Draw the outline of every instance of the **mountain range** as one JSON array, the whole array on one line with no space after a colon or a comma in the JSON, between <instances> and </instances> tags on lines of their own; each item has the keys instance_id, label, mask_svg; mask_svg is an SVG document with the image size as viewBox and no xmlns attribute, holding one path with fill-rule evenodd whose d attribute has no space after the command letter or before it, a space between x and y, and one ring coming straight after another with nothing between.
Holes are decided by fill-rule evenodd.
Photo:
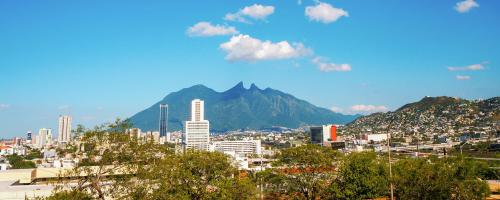
<instances>
[{"instance_id":1,"label":"mountain range","mask_svg":"<svg viewBox=\"0 0 500 200\"><path fill-rule=\"evenodd\" d=\"M244 87L242 81L235 86L224 92L218 92L203 85L195 85L169 94L164 98L150 107L136 114L129 118L134 127L139 128L144 131L154 130L158 130L159 118L159 104L167 104L169 108L168 115L168 131L183 130L183 122L189 119L190 107L191 100L196 99L201 99L205 101L205 118L210 121L210 130L216 132L221 132L233 130L255 130L276 127L282 127L295 128L307 125L316 125L333 123L338 124L350 123L360 115L346 115L334 112L330 110L316 106L306 101L297 98L289 94L271 88L261 89L252 83L249 89Z\"/></svg>"},{"instance_id":2,"label":"mountain range","mask_svg":"<svg viewBox=\"0 0 500 200\"><path fill-rule=\"evenodd\" d=\"M391 112L381 113L376 113L361 117L341 128L344 134L355 134L371 132L372 133L386 133L389 128L393 134L421 134L430 136L438 134L453 135L458 135L466 133L472 133L499 134L500 130L500 97L495 97L483 100L472 100L442 96L437 97L425 97L417 102L407 104L396 110Z\"/></svg>"}]
</instances>

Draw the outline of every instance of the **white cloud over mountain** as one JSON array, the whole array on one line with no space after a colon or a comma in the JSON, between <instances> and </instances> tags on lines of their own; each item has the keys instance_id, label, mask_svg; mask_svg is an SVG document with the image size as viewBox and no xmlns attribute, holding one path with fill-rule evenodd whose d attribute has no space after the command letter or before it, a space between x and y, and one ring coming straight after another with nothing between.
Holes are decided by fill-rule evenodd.
<instances>
[{"instance_id":1,"label":"white cloud over mountain","mask_svg":"<svg viewBox=\"0 0 500 200\"><path fill-rule=\"evenodd\" d=\"M378 105L380 106L372 105L368 105L360 104L358 105L354 105L350 107L350 112L355 113L371 113L380 112L384 112L388 111L388 108L386 106Z\"/></svg>"},{"instance_id":2,"label":"white cloud over mountain","mask_svg":"<svg viewBox=\"0 0 500 200\"><path fill-rule=\"evenodd\" d=\"M330 63L324 62L322 58L320 57L316 57L312 59L312 62L317 66L320 71L325 72L342 72L351 71L352 69L350 65L348 64L342 64Z\"/></svg>"},{"instance_id":3,"label":"white cloud over mountain","mask_svg":"<svg viewBox=\"0 0 500 200\"><path fill-rule=\"evenodd\" d=\"M225 59L231 61L241 61L254 62L264 60L274 60L294 58L309 55L312 51L304 46L302 43L293 43L291 44L287 41L282 41L274 43L268 40L262 41L247 35L239 34L241 35L232 36L229 41L221 44L220 48L227 53Z\"/></svg>"},{"instance_id":4,"label":"white cloud over mountain","mask_svg":"<svg viewBox=\"0 0 500 200\"><path fill-rule=\"evenodd\" d=\"M330 110L334 112L340 113L343 112L343 109L339 107L335 106L332 106Z\"/></svg>"}]
</instances>

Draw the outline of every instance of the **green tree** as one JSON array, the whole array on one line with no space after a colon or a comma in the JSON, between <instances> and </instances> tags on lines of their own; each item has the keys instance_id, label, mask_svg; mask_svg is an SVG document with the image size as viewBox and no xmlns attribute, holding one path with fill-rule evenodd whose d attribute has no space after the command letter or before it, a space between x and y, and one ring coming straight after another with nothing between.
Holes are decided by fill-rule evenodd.
<instances>
[{"instance_id":1,"label":"green tree","mask_svg":"<svg viewBox=\"0 0 500 200\"><path fill-rule=\"evenodd\" d=\"M472 200L477 199L483 199L489 195L489 189L487 184L479 178L478 170L475 163L463 158L438 158L432 157L428 159L418 159L411 158L399 160L394 167L394 174L395 194L398 199L431 199L435 200L444 199L468 199Z\"/></svg>"},{"instance_id":2,"label":"green tree","mask_svg":"<svg viewBox=\"0 0 500 200\"><path fill-rule=\"evenodd\" d=\"M9 165L10 164L12 169L25 169L36 168L36 164L33 162L24 160L24 158L16 154L11 155L7 156L7 160L9 161Z\"/></svg>"},{"instance_id":3,"label":"green tree","mask_svg":"<svg viewBox=\"0 0 500 200\"><path fill-rule=\"evenodd\" d=\"M372 152L363 152L359 153L352 153L343 158L339 166L338 173L336 178L324 195L326 199L368 199L386 196L388 195L388 170L385 162L377 158L376 154Z\"/></svg>"},{"instance_id":4,"label":"green tree","mask_svg":"<svg viewBox=\"0 0 500 200\"><path fill-rule=\"evenodd\" d=\"M288 184L287 178L285 174L276 172L276 170L268 169L265 170L257 173L256 173L253 178L254 182L263 187L263 192L264 192L267 199L279 199L279 197L284 196L281 194L287 194Z\"/></svg>"},{"instance_id":5,"label":"green tree","mask_svg":"<svg viewBox=\"0 0 500 200\"><path fill-rule=\"evenodd\" d=\"M27 160L30 160L43 158L43 154L39 151L41 150L35 149L29 149L29 153L23 157Z\"/></svg>"},{"instance_id":6,"label":"green tree","mask_svg":"<svg viewBox=\"0 0 500 200\"><path fill-rule=\"evenodd\" d=\"M56 198L73 194L94 199L187 199L254 199L256 194L255 186L248 177L240 177L238 171L232 164L227 156L221 153L192 151L181 154L176 154L166 145L155 144L151 141L139 140L123 133L131 126L128 122L119 120L114 123L84 131L77 146L76 156L83 158L76 168L60 175L67 177L79 177L74 187L57 187L56 192L48 198ZM65 185L69 181L65 178L58 182L59 186Z\"/></svg>"},{"instance_id":7,"label":"green tree","mask_svg":"<svg viewBox=\"0 0 500 200\"><path fill-rule=\"evenodd\" d=\"M70 144L66 144L65 147L61 148L62 147L57 147L56 150L57 154L59 157L63 157L67 155L65 154L70 154L74 156L78 149L77 146Z\"/></svg>"},{"instance_id":8,"label":"green tree","mask_svg":"<svg viewBox=\"0 0 500 200\"><path fill-rule=\"evenodd\" d=\"M87 130L78 130L84 132L81 136L74 153L76 157L82 158L81 162L73 169L61 174L61 176L68 177L80 177L77 181L75 186L71 188L66 188L58 187L56 192L53 196L61 194L58 192L65 192L69 191L77 193L84 193L93 198L98 199L105 199L106 197L119 198L123 196L127 196L128 187L137 182L133 175L140 169L146 167L149 163L153 163L160 159L161 155L169 153L164 146L146 142L142 142L131 138L128 134L124 134L126 129L130 128L131 124L126 121L118 120L113 123L100 126ZM67 183L68 179L59 179L58 185L64 185Z\"/></svg>"},{"instance_id":9,"label":"green tree","mask_svg":"<svg viewBox=\"0 0 500 200\"><path fill-rule=\"evenodd\" d=\"M336 159L341 155L330 148L324 147L317 145L309 144L298 147L286 149L282 150L277 156L277 160L274 164L278 168L270 174L265 175L270 181L266 183L273 184L272 188L276 188L280 191L273 191L278 193L282 192L290 198L315 199L319 197L321 192L326 188L333 179L334 175L334 166ZM281 181L279 183L276 179Z\"/></svg>"},{"instance_id":10,"label":"green tree","mask_svg":"<svg viewBox=\"0 0 500 200\"><path fill-rule=\"evenodd\" d=\"M163 159L149 171L141 176L151 184L145 188L140 188L138 193L145 193L146 199L241 199L254 199L256 194L256 189L254 183L247 177L239 177L237 169L232 165L229 159L226 155L216 152L190 151L183 154L172 156L167 159Z\"/></svg>"},{"instance_id":11,"label":"green tree","mask_svg":"<svg viewBox=\"0 0 500 200\"><path fill-rule=\"evenodd\" d=\"M54 193L50 196L44 198L42 197L38 197L34 199L36 200L91 200L93 199L92 196L91 196L85 192L76 190L64 190L62 191L58 191Z\"/></svg>"}]
</instances>

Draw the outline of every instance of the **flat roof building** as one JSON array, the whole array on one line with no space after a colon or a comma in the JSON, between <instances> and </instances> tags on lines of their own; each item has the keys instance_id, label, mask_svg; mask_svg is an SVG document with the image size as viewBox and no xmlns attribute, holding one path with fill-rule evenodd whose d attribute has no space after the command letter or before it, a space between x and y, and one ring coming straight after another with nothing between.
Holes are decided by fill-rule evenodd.
<instances>
[{"instance_id":1,"label":"flat roof building","mask_svg":"<svg viewBox=\"0 0 500 200\"><path fill-rule=\"evenodd\" d=\"M210 151L230 152L234 152L238 154L261 154L261 141L259 140L236 140L234 141L216 141L212 142L210 147Z\"/></svg>"}]
</instances>

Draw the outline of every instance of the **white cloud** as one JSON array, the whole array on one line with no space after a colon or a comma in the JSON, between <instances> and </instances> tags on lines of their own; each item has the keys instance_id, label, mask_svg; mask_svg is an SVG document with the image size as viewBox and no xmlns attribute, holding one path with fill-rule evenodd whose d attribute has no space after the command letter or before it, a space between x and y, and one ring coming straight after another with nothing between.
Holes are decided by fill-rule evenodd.
<instances>
[{"instance_id":1,"label":"white cloud","mask_svg":"<svg viewBox=\"0 0 500 200\"><path fill-rule=\"evenodd\" d=\"M0 104L0 110L2 110L10 108L10 105L6 104Z\"/></svg>"},{"instance_id":2,"label":"white cloud","mask_svg":"<svg viewBox=\"0 0 500 200\"><path fill-rule=\"evenodd\" d=\"M388 111L388 108L386 106L378 105L380 106L372 105L366 105L360 104L358 105L354 105L350 107L350 112L355 113L371 113L380 112L384 112Z\"/></svg>"},{"instance_id":3,"label":"white cloud","mask_svg":"<svg viewBox=\"0 0 500 200\"><path fill-rule=\"evenodd\" d=\"M257 20L264 20L270 15L274 13L275 8L272 6L266 6L258 4L254 4L254 5L244 7L244 8L235 13L229 13L225 15L224 19L230 21L234 21L246 23L250 23L247 18L248 17Z\"/></svg>"},{"instance_id":4,"label":"white cloud","mask_svg":"<svg viewBox=\"0 0 500 200\"><path fill-rule=\"evenodd\" d=\"M458 80L468 80L472 77L465 75L457 75L456 78Z\"/></svg>"},{"instance_id":5,"label":"white cloud","mask_svg":"<svg viewBox=\"0 0 500 200\"><path fill-rule=\"evenodd\" d=\"M352 69L350 65L348 64L342 64L330 63L324 62L322 58L318 57L316 57L312 59L312 61L317 67L318 65L319 70L323 72L340 72L351 71Z\"/></svg>"},{"instance_id":6,"label":"white cloud","mask_svg":"<svg viewBox=\"0 0 500 200\"><path fill-rule=\"evenodd\" d=\"M448 70L451 71L472 71L483 70L484 68L484 66L486 62L482 62L484 63L469 65L470 66L460 67L448 67Z\"/></svg>"},{"instance_id":7,"label":"white cloud","mask_svg":"<svg viewBox=\"0 0 500 200\"><path fill-rule=\"evenodd\" d=\"M268 16L274 13L274 7L272 6L264 6L259 4L255 4L251 6L248 6L242 9L242 14L245 15L249 16L255 19L264 19Z\"/></svg>"},{"instance_id":8,"label":"white cloud","mask_svg":"<svg viewBox=\"0 0 500 200\"><path fill-rule=\"evenodd\" d=\"M231 35L239 33L235 28L231 26L217 25L213 25L209 22L200 22L190 27L186 31L188 35L192 37L197 36L210 36L227 35Z\"/></svg>"},{"instance_id":9,"label":"white cloud","mask_svg":"<svg viewBox=\"0 0 500 200\"><path fill-rule=\"evenodd\" d=\"M323 2L317 1L316 5L314 6L307 6L305 9L305 15L311 20L318 21L326 24L329 23L337 21L339 18L344 17L349 17L348 12L340 8L336 8L329 4Z\"/></svg>"},{"instance_id":10,"label":"white cloud","mask_svg":"<svg viewBox=\"0 0 500 200\"><path fill-rule=\"evenodd\" d=\"M343 112L343 109L339 107L333 106L332 106L330 110L334 112L341 113L339 112Z\"/></svg>"},{"instance_id":11,"label":"white cloud","mask_svg":"<svg viewBox=\"0 0 500 200\"><path fill-rule=\"evenodd\" d=\"M225 15L224 20L231 21L235 21L245 23L250 23L247 19L240 15L242 14L239 13L229 13Z\"/></svg>"},{"instance_id":12,"label":"white cloud","mask_svg":"<svg viewBox=\"0 0 500 200\"><path fill-rule=\"evenodd\" d=\"M461 13L465 13L469 11L473 8L475 7L479 7L479 4L474 0L466 0L456 3L455 8L454 6L455 10L456 10Z\"/></svg>"},{"instance_id":13,"label":"white cloud","mask_svg":"<svg viewBox=\"0 0 500 200\"><path fill-rule=\"evenodd\" d=\"M311 50L307 48L301 43L290 43L286 41L282 41L275 43L268 40L264 41L254 38L248 35L241 35L232 36L229 41L221 44L220 48L226 52L226 56L225 59L231 61L247 61L252 62L264 60L273 60L286 59L304 56L310 54Z\"/></svg>"}]
</instances>

